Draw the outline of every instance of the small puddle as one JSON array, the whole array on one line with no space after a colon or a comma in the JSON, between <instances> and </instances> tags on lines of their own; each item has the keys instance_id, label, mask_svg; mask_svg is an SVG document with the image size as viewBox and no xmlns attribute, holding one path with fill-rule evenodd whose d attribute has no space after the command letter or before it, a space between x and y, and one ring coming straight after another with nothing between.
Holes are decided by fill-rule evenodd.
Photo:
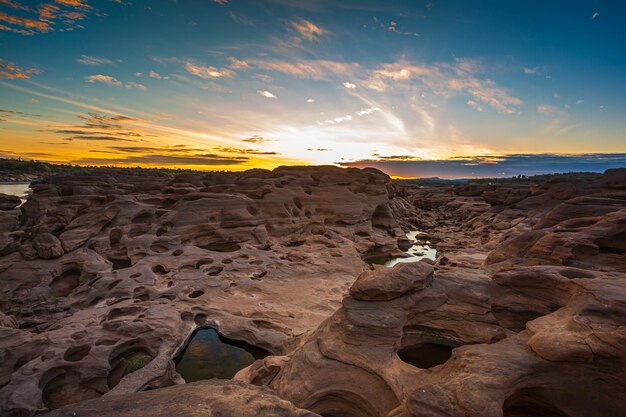
<instances>
[{"instance_id":1,"label":"small puddle","mask_svg":"<svg viewBox=\"0 0 626 417\"><path fill-rule=\"evenodd\" d=\"M404 252L411 256L407 257L396 257L388 255L368 258L367 262L371 264L383 265L387 267L392 267L398 263L408 263L417 262L423 259L428 259L435 261L437 252L435 247L428 241L420 240L417 239L420 234L424 233L416 230L406 234L406 237L410 240L415 242L409 249Z\"/></svg>"},{"instance_id":2,"label":"small puddle","mask_svg":"<svg viewBox=\"0 0 626 417\"><path fill-rule=\"evenodd\" d=\"M231 379L240 370L250 365L256 360L266 357L270 354L262 349L243 342L226 339L215 330L210 328L197 329L191 336L190 340L183 350L174 360L177 372L184 378L187 383L214 378L223 379Z\"/></svg>"}]
</instances>

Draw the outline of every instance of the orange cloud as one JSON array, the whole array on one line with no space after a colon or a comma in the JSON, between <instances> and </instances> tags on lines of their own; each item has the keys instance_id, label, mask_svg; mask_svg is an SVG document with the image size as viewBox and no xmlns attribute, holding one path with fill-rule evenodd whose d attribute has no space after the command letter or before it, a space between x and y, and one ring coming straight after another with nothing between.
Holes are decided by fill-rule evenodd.
<instances>
[{"instance_id":1,"label":"orange cloud","mask_svg":"<svg viewBox=\"0 0 626 417\"><path fill-rule=\"evenodd\" d=\"M32 19L9 15L3 12L0 12L0 21L3 21L9 24L14 25L41 32L47 32L53 29L45 22L41 21ZM9 30L16 31L20 34L19 29L15 30L8 28Z\"/></svg>"},{"instance_id":2,"label":"orange cloud","mask_svg":"<svg viewBox=\"0 0 626 417\"><path fill-rule=\"evenodd\" d=\"M34 7L25 6L12 0L0 0L0 4L7 6L14 9L24 11L28 16L18 16L0 11L0 22L4 22L7 24L0 24L0 30L9 31L25 35L31 35L53 31L55 25L59 26L61 31L68 31L83 27L75 23L86 18L86 12L94 9L84 0L55 0L55 3L40 3Z\"/></svg>"},{"instance_id":3,"label":"orange cloud","mask_svg":"<svg viewBox=\"0 0 626 417\"><path fill-rule=\"evenodd\" d=\"M30 78L30 74L39 74L43 72L41 70L29 68L30 69L23 69L12 62L6 62L0 58L0 78L15 79L23 79Z\"/></svg>"},{"instance_id":4,"label":"orange cloud","mask_svg":"<svg viewBox=\"0 0 626 417\"><path fill-rule=\"evenodd\" d=\"M194 64L190 62L185 62L185 68L188 72L201 78L208 79L213 78L232 77L235 75L234 71L227 68L218 69L218 68L210 66L203 66Z\"/></svg>"},{"instance_id":5,"label":"orange cloud","mask_svg":"<svg viewBox=\"0 0 626 417\"><path fill-rule=\"evenodd\" d=\"M305 19L301 19L296 22L291 22L292 27L300 36L309 41L314 41L318 40L322 36L327 35L329 32L321 28L313 23Z\"/></svg>"}]
</instances>

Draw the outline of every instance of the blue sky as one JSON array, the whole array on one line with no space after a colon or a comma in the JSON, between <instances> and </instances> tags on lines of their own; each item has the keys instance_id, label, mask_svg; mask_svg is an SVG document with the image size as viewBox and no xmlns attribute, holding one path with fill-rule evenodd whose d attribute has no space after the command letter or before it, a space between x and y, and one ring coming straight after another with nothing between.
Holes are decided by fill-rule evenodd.
<instances>
[{"instance_id":1,"label":"blue sky","mask_svg":"<svg viewBox=\"0 0 626 417\"><path fill-rule=\"evenodd\" d=\"M622 160L594 154L626 153L626 30L623 24L626 5L616 1L381 1L193 0L130 1L124 0L64 0L34 1L0 0L0 151L5 155L75 163L181 167L203 169L243 169L293 164L375 165L395 175L425 175L426 161L438 161L436 176L455 176L459 156L475 163L499 164L516 159L493 156L540 154L568 154L575 167L595 158L596 171ZM533 172L557 170L545 157L537 156Z\"/></svg>"}]
</instances>

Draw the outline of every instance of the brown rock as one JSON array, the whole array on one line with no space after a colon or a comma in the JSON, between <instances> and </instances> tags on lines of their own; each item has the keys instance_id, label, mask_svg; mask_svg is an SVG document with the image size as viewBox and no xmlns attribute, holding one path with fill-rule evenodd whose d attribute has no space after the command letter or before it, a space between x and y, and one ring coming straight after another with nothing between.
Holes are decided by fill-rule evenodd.
<instances>
[{"instance_id":1,"label":"brown rock","mask_svg":"<svg viewBox=\"0 0 626 417\"><path fill-rule=\"evenodd\" d=\"M409 293L421 290L431 283L434 270L432 266L423 262L416 262L414 263L398 263L392 268L378 268L371 272L366 272L360 275L350 289L350 294L355 300L370 301L374 301L391 300Z\"/></svg>"},{"instance_id":2,"label":"brown rock","mask_svg":"<svg viewBox=\"0 0 626 417\"><path fill-rule=\"evenodd\" d=\"M40 258L45 259L49 259L58 258L62 256L64 252L61 242L53 235L49 233L41 233L36 236L33 240L33 246Z\"/></svg>"},{"instance_id":3,"label":"brown rock","mask_svg":"<svg viewBox=\"0 0 626 417\"><path fill-rule=\"evenodd\" d=\"M21 204L21 199L17 196L4 194L0 193L0 210L5 211L12 210Z\"/></svg>"}]
</instances>

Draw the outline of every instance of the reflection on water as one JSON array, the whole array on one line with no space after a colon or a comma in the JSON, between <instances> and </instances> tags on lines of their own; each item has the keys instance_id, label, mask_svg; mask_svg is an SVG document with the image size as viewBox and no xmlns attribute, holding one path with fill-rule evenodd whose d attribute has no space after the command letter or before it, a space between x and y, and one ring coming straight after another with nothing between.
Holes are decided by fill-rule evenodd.
<instances>
[{"instance_id":1,"label":"reflection on water","mask_svg":"<svg viewBox=\"0 0 626 417\"><path fill-rule=\"evenodd\" d=\"M404 252L411 256L398 258L389 255L369 258L368 261L371 264L376 264L391 267L398 263L406 263L417 262L423 259L429 259L433 261L436 259L436 254L437 252L435 248L429 241L419 240L419 235L424 233L416 230L408 232L406 236L409 240L417 242Z\"/></svg>"},{"instance_id":2,"label":"reflection on water","mask_svg":"<svg viewBox=\"0 0 626 417\"><path fill-rule=\"evenodd\" d=\"M26 198L29 191L29 187L30 183L0 183L0 193L11 195L19 196L24 204L25 200L26 202Z\"/></svg>"},{"instance_id":3,"label":"reflection on water","mask_svg":"<svg viewBox=\"0 0 626 417\"><path fill-rule=\"evenodd\" d=\"M221 336L212 328L198 329L191 337L191 340L182 352L174 360L177 372L184 378L187 383L202 380L215 378L222 379L230 379L240 370L250 365L257 359L261 359L269 355L267 351L243 342L229 340Z\"/></svg>"}]
</instances>

